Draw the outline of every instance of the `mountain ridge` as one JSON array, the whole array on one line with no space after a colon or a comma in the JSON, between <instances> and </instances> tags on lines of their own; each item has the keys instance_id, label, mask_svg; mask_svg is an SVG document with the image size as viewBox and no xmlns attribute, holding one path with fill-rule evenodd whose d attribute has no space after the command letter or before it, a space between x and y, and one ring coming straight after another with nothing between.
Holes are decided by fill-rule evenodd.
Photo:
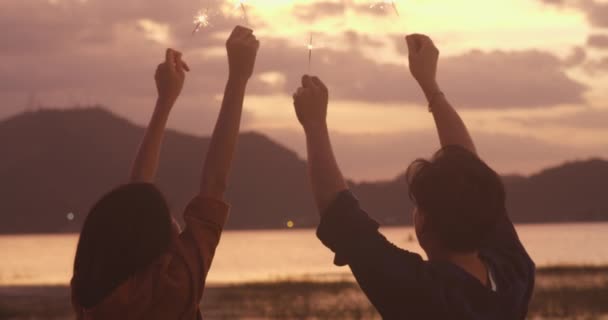
<instances>
[{"instance_id":1,"label":"mountain ridge","mask_svg":"<svg viewBox=\"0 0 608 320\"><path fill-rule=\"evenodd\" d=\"M0 233L45 233L78 232L88 209L101 195L117 185L125 182L134 153L144 132L143 128L100 107L53 110L46 109L19 114L0 121L0 189ZM319 222L309 185L305 162L293 151L256 132L241 133L227 197L232 206L232 213L227 228L232 229L270 229L285 228L287 221L294 221L297 227L314 227ZM597 157L582 161L572 161L542 170L531 175L507 175L503 177L507 191L507 205L514 222L542 222L608 221L608 202L603 200L603 192L608 186L608 162ZM173 212L178 217L191 197L196 194L201 167L210 138L194 136L175 130L168 130L165 137L157 183L166 196ZM402 173L392 180L364 182L350 182L351 188L371 215L385 225L406 224L411 222L411 205ZM73 221L67 219L68 212L76 215Z\"/></svg>"}]
</instances>

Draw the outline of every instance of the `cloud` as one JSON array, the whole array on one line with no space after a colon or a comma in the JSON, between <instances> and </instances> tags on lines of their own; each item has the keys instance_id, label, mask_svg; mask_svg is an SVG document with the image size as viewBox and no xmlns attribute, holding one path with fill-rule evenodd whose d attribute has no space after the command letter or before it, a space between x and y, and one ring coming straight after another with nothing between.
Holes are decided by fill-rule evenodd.
<instances>
[{"instance_id":1,"label":"cloud","mask_svg":"<svg viewBox=\"0 0 608 320\"><path fill-rule=\"evenodd\" d=\"M563 117L542 120L540 121L535 121L535 125L549 124L563 126L561 127L580 128L603 130L608 129L608 109L590 108L583 108L576 112Z\"/></svg>"},{"instance_id":2,"label":"cloud","mask_svg":"<svg viewBox=\"0 0 608 320\"><path fill-rule=\"evenodd\" d=\"M590 47L600 49L608 49L608 35L604 34L593 34L595 35L590 35L587 41L587 45Z\"/></svg>"},{"instance_id":3,"label":"cloud","mask_svg":"<svg viewBox=\"0 0 608 320\"><path fill-rule=\"evenodd\" d=\"M237 18L217 16L212 27L192 36L192 17L199 8L188 2L168 3L160 0L123 0L118 11L116 1L81 0L29 1L7 0L0 12L0 36L4 40L0 52L4 60L0 67L0 96L3 106L0 117L13 113L33 95L39 103L56 105L98 103L110 106L115 112L145 119L156 94L152 74L156 66L162 60L166 46L182 48L193 71L189 73L184 93L180 101L185 110L197 110L199 104L213 106L217 105L216 97L222 94L227 71L224 41ZM442 57L439 74L442 86L453 102L462 108L491 109L548 107L561 104L582 104L586 86L564 73L565 63L552 53L538 50L514 51L483 51L475 50L459 55ZM348 28L337 36L345 46L316 49L313 54L312 72L320 75L331 87L332 99L362 102L375 107L400 104L425 104L422 94L407 70L405 57L398 63L371 55L385 48L381 38ZM276 36L266 30L258 58L255 75L248 89L248 95L290 95L298 86L301 75L309 70L305 47L290 39ZM368 5L346 0L335 2L317 2L322 6L335 6L333 13L338 14L341 9L380 14L392 13L387 10L370 9ZM575 52L569 63L579 62L582 52ZM209 3L211 9L219 10L220 0ZM178 115L180 119L191 119L184 115ZM184 126L189 129L196 125Z\"/></svg>"},{"instance_id":4,"label":"cloud","mask_svg":"<svg viewBox=\"0 0 608 320\"><path fill-rule=\"evenodd\" d=\"M608 2L603 2L595 0L542 0L540 1L550 5L556 5L562 7L570 7L577 8L581 10L585 13L590 24L595 27L600 28L608 28Z\"/></svg>"},{"instance_id":5,"label":"cloud","mask_svg":"<svg viewBox=\"0 0 608 320\"><path fill-rule=\"evenodd\" d=\"M564 59L563 60L563 65L568 68L576 67L582 65L587 59L587 53L585 49L581 47L575 47L570 55Z\"/></svg>"},{"instance_id":6,"label":"cloud","mask_svg":"<svg viewBox=\"0 0 608 320\"><path fill-rule=\"evenodd\" d=\"M600 58L591 60L585 64L585 69L589 74L593 75L603 73L607 71L608 71L608 56L607 56Z\"/></svg>"},{"instance_id":7,"label":"cloud","mask_svg":"<svg viewBox=\"0 0 608 320\"><path fill-rule=\"evenodd\" d=\"M564 60L548 52L536 50L518 51L494 51L488 52L476 50L461 55L444 57L440 60L439 77L443 88L453 101L463 108L489 109L524 108L544 107L566 104L581 104L586 103L583 96L587 89L585 85L567 75L565 69L568 65L581 64L585 57L585 51L576 49L572 56ZM324 48L318 49L313 54L313 73L318 73L330 87L332 99L359 101L380 104L425 103L419 88L410 75L405 63L397 64L377 61L369 57L360 50L363 46L375 47L379 45L374 42L366 43L363 36L352 33L346 37L359 39L351 43L360 43L343 50ZM272 71L286 74L285 91L277 93L291 94L298 85L301 74L307 71L307 63L300 47L292 47L287 41L279 39L265 39L258 63L258 72Z\"/></svg>"},{"instance_id":8,"label":"cloud","mask_svg":"<svg viewBox=\"0 0 608 320\"><path fill-rule=\"evenodd\" d=\"M295 5L292 11L295 16L304 21L309 22L321 19L341 16L345 15L348 10L352 11L358 14L377 16L385 16L391 12L385 7L359 3L351 0L342 0L338 1L319 1L304 5L305 4L299 4Z\"/></svg>"},{"instance_id":9,"label":"cloud","mask_svg":"<svg viewBox=\"0 0 608 320\"><path fill-rule=\"evenodd\" d=\"M347 3L345 1L337 2L327 1L323 1L305 5L301 4L295 5L292 11L295 16L302 20L309 22L320 19L328 17L332 17L342 15L346 12L347 7Z\"/></svg>"}]
</instances>

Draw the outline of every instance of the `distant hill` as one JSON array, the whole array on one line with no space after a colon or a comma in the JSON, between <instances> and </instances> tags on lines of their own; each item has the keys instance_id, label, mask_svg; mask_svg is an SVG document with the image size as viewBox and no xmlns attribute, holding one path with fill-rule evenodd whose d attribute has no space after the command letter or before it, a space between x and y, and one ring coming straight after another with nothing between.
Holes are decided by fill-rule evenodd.
<instances>
[{"instance_id":1,"label":"distant hill","mask_svg":"<svg viewBox=\"0 0 608 320\"><path fill-rule=\"evenodd\" d=\"M24 113L0 122L0 233L74 232L79 230L87 211L96 199L116 185L125 182L133 156L143 134L143 129L100 108L62 110L46 110ZM318 221L308 181L305 162L295 153L259 134L246 133L241 136L227 197L233 206L228 228L240 229L283 228L288 220L292 220L300 227L313 227ZM608 204L603 195L608 186L608 162L600 159L583 162L569 163L529 177L505 177L508 194L508 207L516 222L539 222L608 220ZM158 184L166 195L174 212L179 216L187 202L197 191L202 162L210 140L169 130L164 141ZM357 184L351 186L367 210L383 224L402 224L410 222L412 205L407 196L407 184L401 176L393 181ZM66 219L67 213L74 213L76 218L73 222Z\"/></svg>"}]
</instances>

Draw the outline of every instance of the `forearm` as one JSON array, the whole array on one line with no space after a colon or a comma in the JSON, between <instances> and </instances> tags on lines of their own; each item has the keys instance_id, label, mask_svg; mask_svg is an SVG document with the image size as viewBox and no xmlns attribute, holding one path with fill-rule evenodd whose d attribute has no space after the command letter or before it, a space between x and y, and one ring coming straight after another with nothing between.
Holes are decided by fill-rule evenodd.
<instances>
[{"instance_id":1,"label":"forearm","mask_svg":"<svg viewBox=\"0 0 608 320\"><path fill-rule=\"evenodd\" d=\"M422 85L422 87L434 118L439 138L442 147L453 145L457 145L465 148L473 153L477 153L474 143L462 119L443 94L436 83L432 83L428 85Z\"/></svg>"},{"instance_id":2,"label":"forearm","mask_svg":"<svg viewBox=\"0 0 608 320\"><path fill-rule=\"evenodd\" d=\"M229 174L237 143L247 81L240 78L230 77L226 86L222 106L218 118L210 143L203 169L201 184L201 195L221 200L223 199L228 182Z\"/></svg>"},{"instance_id":3,"label":"forearm","mask_svg":"<svg viewBox=\"0 0 608 320\"><path fill-rule=\"evenodd\" d=\"M138 150L131 169L130 178L130 182L145 182L150 183L154 182L158 167L161 147L164 134L169 115L169 111L172 104L171 102L165 102L159 99L157 101L155 109Z\"/></svg>"},{"instance_id":4,"label":"forearm","mask_svg":"<svg viewBox=\"0 0 608 320\"><path fill-rule=\"evenodd\" d=\"M305 130L307 142L308 164L310 179L312 184L313 194L319 210L322 215L325 211L340 192L346 190L348 186L341 173L336 161L331 144L328 130L326 125L322 125L314 128L309 128Z\"/></svg>"}]
</instances>

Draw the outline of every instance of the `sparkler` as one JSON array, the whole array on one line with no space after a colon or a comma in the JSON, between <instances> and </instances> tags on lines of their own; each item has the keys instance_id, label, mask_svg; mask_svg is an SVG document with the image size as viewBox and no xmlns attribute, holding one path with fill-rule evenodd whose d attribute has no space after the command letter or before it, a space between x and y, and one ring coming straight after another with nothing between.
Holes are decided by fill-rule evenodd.
<instances>
[{"instance_id":1,"label":"sparkler","mask_svg":"<svg viewBox=\"0 0 608 320\"><path fill-rule=\"evenodd\" d=\"M325 43L321 42L318 41L318 38L313 41L313 37L314 33L312 32L311 31L308 43L307 42L306 47L308 50L308 71L310 74L312 67L312 58L313 50L325 47Z\"/></svg>"},{"instance_id":2,"label":"sparkler","mask_svg":"<svg viewBox=\"0 0 608 320\"><path fill-rule=\"evenodd\" d=\"M245 4L246 0L238 0L238 3L236 4L236 8L240 7L241 11L243 12L243 16L245 21L247 25L250 25L248 16Z\"/></svg>"},{"instance_id":3,"label":"sparkler","mask_svg":"<svg viewBox=\"0 0 608 320\"><path fill-rule=\"evenodd\" d=\"M382 1L371 5L370 8L375 8L380 7L378 8L384 9L387 5L391 5L395 12L397 16L400 16L395 0L384 0Z\"/></svg>"},{"instance_id":4,"label":"sparkler","mask_svg":"<svg viewBox=\"0 0 608 320\"><path fill-rule=\"evenodd\" d=\"M313 48L314 50L313 41L313 35L311 32L309 43L307 47L308 47L309 54L308 59L308 71L310 74L311 68L312 54Z\"/></svg>"},{"instance_id":5,"label":"sparkler","mask_svg":"<svg viewBox=\"0 0 608 320\"><path fill-rule=\"evenodd\" d=\"M195 25L195 27L192 33L192 35L193 35L200 31L201 29L206 27L210 25L209 16L209 15L206 10L204 11L199 11L199 12L195 17L193 22Z\"/></svg>"}]
</instances>

